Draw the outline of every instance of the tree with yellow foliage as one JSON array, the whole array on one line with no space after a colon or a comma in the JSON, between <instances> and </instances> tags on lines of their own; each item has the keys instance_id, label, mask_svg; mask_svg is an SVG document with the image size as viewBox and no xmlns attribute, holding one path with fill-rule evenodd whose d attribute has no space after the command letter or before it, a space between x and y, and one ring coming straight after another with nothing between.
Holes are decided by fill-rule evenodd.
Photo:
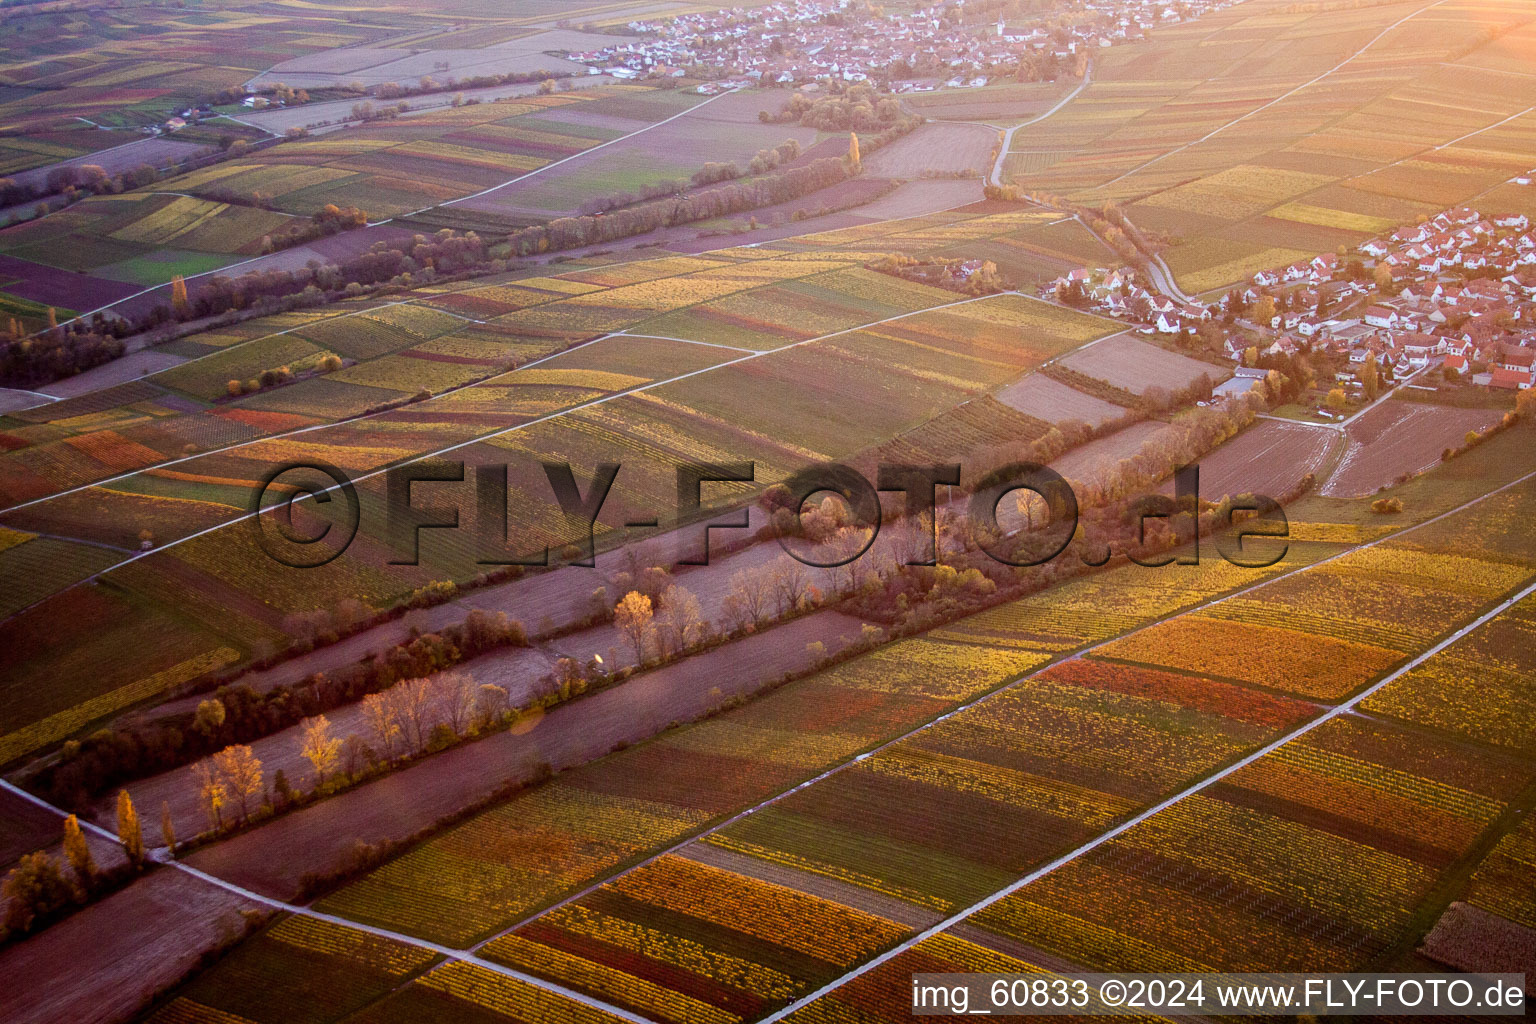
<instances>
[{"instance_id":1,"label":"tree with yellow foliage","mask_svg":"<svg viewBox=\"0 0 1536 1024\"><path fill-rule=\"evenodd\" d=\"M315 772L317 784L323 782L327 774L336 768L339 758L341 741L332 735L329 721L323 714L307 720L304 724L302 750L302 756L310 762Z\"/></svg>"},{"instance_id":2,"label":"tree with yellow foliage","mask_svg":"<svg viewBox=\"0 0 1536 1024\"><path fill-rule=\"evenodd\" d=\"M615 623L635 650L637 663L643 663L653 630L653 607L651 598L636 591L631 591L616 605L614 615Z\"/></svg>"},{"instance_id":3,"label":"tree with yellow foliage","mask_svg":"<svg viewBox=\"0 0 1536 1024\"><path fill-rule=\"evenodd\" d=\"M63 831L63 847L66 858L74 872L81 887L88 890L95 884L97 870L90 849L81 829L76 815L71 814L65 819Z\"/></svg>"},{"instance_id":4,"label":"tree with yellow foliage","mask_svg":"<svg viewBox=\"0 0 1536 1024\"><path fill-rule=\"evenodd\" d=\"M856 133L850 130L850 139L848 155L848 161L851 167L857 170L861 165L860 144Z\"/></svg>"},{"instance_id":5,"label":"tree with yellow foliage","mask_svg":"<svg viewBox=\"0 0 1536 1024\"><path fill-rule=\"evenodd\" d=\"M127 790L119 790L116 807L116 813L118 836L131 863L136 869L142 866L146 854L138 815Z\"/></svg>"},{"instance_id":6,"label":"tree with yellow foliage","mask_svg":"<svg viewBox=\"0 0 1536 1024\"><path fill-rule=\"evenodd\" d=\"M227 794L222 779L210 761L204 760L194 764L192 769L198 793L199 804L206 816L210 828L218 828L222 823L222 809L227 802Z\"/></svg>"},{"instance_id":7,"label":"tree with yellow foliage","mask_svg":"<svg viewBox=\"0 0 1536 1024\"><path fill-rule=\"evenodd\" d=\"M236 744L227 747L214 755L213 760L220 779L228 795L238 803L242 818L249 816L251 799L261 793L263 780L263 764L248 745Z\"/></svg>"}]
</instances>

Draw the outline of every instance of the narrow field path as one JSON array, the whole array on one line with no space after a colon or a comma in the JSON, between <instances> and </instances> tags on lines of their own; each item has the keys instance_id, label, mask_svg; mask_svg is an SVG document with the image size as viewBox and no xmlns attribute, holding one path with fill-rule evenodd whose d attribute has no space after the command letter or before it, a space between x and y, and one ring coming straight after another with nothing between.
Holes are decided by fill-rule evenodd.
<instances>
[{"instance_id":1,"label":"narrow field path","mask_svg":"<svg viewBox=\"0 0 1536 1024\"><path fill-rule=\"evenodd\" d=\"M701 837L716 832L881 751L903 741L1036 675L1039 669L1024 674L897 737L839 763L812 778L736 814L720 824L701 831L629 867L609 875L467 950L454 948L269 897L171 858L162 847L150 852L156 862L271 909L293 913L401 943L475 965L638 1024L654 1024L649 1019L546 980L490 961L477 953L484 945L536 918L591 893L614 878L636 870L668 854L678 853ZM1041 878L1340 715L1351 713L1362 701L1536 591L1532 583L1469 622L1355 696L1336 705L1233 764L1189 786L977 902L926 927L908 939L763 1019L763 1024L772 1024L810 1003ZM1183 609L1180 615L1237 598L1271 581L1310 570L1444 519L1536 477L1533 471L1417 524ZM0 788L61 817L67 812L2 779ZM1069 657L1078 657L1112 641L1152 627L1150 623L1080 649ZM116 843L117 836L90 821L81 821L82 828Z\"/></svg>"},{"instance_id":2,"label":"narrow field path","mask_svg":"<svg viewBox=\"0 0 1536 1024\"><path fill-rule=\"evenodd\" d=\"M1202 136L1152 158L1097 187L1104 188L1118 183L1161 161L1200 144L1326 79L1357 59L1395 29L1425 12L1448 2L1450 0L1433 0L1435 1L1407 15L1388 26L1359 49L1325 72L1291 89L1279 96L1223 124Z\"/></svg>"},{"instance_id":3,"label":"narrow field path","mask_svg":"<svg viewBox=\"0 0 1536 1024\"><path fill-rule=\"evenodd\" d=\"M1001 187L1004 183L1002 178L1003 168L1011 149L1014 133L1038 123L1054 115L1066 106L1087 88L1092 82L1092 63L1088 64L1082 82L1074 89L1048 110L1027 121L1006 130L989 179L990 184ZM983 122L965 122L981 124ZM984 127L994 127L989 124Z\"/></svg>"}]
</instances>

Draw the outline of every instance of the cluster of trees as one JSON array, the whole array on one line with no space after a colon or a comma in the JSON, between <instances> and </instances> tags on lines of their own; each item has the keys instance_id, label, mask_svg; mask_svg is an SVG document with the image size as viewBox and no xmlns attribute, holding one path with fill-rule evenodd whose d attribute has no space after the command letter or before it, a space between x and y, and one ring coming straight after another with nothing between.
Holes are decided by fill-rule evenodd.
<instances>
[{"instance_id":1,"label":"cluster of trees","mask_svg":"<svg viewBox=\"0 0 1536 1024\"><path fill-rule=\"evenodd\" d=\"M312 370L296 372L291 366L285 365L264 370L256 377L245 380L231 379L226 383L226 393L232 397L255 393L264 389L283 385L291 382L301 376L333 372L342 368L343 360L334 353L328 353L313 364Z\"/></svg>"},{"instance_id":2,"label":"cluster of trees","mask_svg":"<svg viewBox=\"0 0 1536 1024\"><path fill-rule=\"evenodd\" d=\"M984 195L986 199L1013 202L1024 202L1028 200L1028 196L1013 184L995 185L989 183L984 186Z\"/></svg>"},{"instance_id":3,"label":"cluster of trees","mask_svg":"<svg viewBox=\"0 0 1536 1024\"><path fill-rule=\"evenodd\" d=\"M557 86L557 79L569 78L569 74L538 69L530 71L518 71L501 74L496 73L476 75L461 79L449 74L440 81L430 76L422 76L415 85L392 82L383 83L370 89L359 81L351 82L346 88L351 92L359 94L371 93L381 100L464 89L488 88L507 84L540 83L539 93L546 94L554 92Z\"/></svg>"},{"instance_id":4,"label":"cluster of trees","mask_svg":"<svg viewBox=\"0 0 1536 1024\"><path fill-rule=\"evenodd\" d=\"M1023 53L1013 71L1013 76L1018 83L1029 83L1047 81L1053 82L1065 78L1082 78L1087 72L1089 58L1087 48L1081 48L1074 54L1059 56L1053 51Z\"/></svg>"},{"instance_id":5,"label":"cluster of trees","mask_svg":"<svg viewBox=\"0 0 1536 1024\"><path fill-rule=\"evenodd\" d=\"M277 233L262 237L262 252L267 253L301 244L345 231L367 226L368 214L358 207L339 207L334 204L327 204L306 220L295 219L287 224Z\"/></svg>"},{"instance_id":6,"label":"cluster of trees","mask_svg":"<svg viewBox=\"0 0 1536 1024\"><path fill-rule=\"evenodd\" d=\"M907 280L938 287L967 296L980 296L994 294L1011 289L1011 285L1001 277L995 262L982 260L980 267L967 271L963 266L964 260L921 260L902 254L890 254L869 265L871 269Z\"/></svg>"},{"instance_id":7,"label":"cluster of trees","mask_svg":"<svg viewBox=\"0 0 1536 1024\"><path fill-rule=\"evenodd\" d=\"M127 790L119 792L116 807L117 833L128 863L120 869L103 870L97 864L76 815L69 815L64 821L62 838L63 854L69 870L45 850L22 856L0 884L0 901L4 901L4 917L0 921L0 944L29 935L61 918L92 899L101 897L141 872L145 865L146 852L138 815Z\"/></svg>"},{"instance_id":8,"label":"cluster of trees","mask_svg":"<svg viewBox=\"0 0 1536 1024\"><path fill-rule=\"evenodd\" d=\"M124 351L124 344L116 333L94 323L76 323L64 328L55 327L35 336L27 336L21 325L13 319L4 335L0 335L0 387L33 388L75 374L118 358Z\"/></svg>"},{"instance_id":9,"label":"cluster of trees","mask_svg":"<svg viewBox=\"0 0 1536 1024\"><path fill-rule=\"evenodd\" d=\"M559 218L542 225L531 226L510 235L507 241L515 255L525 256L574 247L609 242L666 227L715 218L786 202L847 180L853 172L842 158L823 158L804 165L678 197L639 204L602 215Z\"/></svg>"},{"instance_id":10,"label":"cluster of trees","mask_svg":"<svg viewBox=\"0 0 1536 1024\"><path fill-rule=\"evenodd\" d=\"M512 712L506 689L490 684L477 685L469 672L446 672L406 679L381 692L365 695L360 705L367 735L337 736L323 713L302 721L299 734L300 754L309 764L314 777L309 789L295 788L282 768L274 773L268 785L264 763L248 744L234 743L191 765L190 776L209 829L215 831L257 820L327 794L421 754L437 751L493 726L509 724Z\"/></svg>"},{"instance_id":11,"label":"cluster of trees","mask_svg":"<svg viewBox=\"0 0 1536 1024\"><path fill-rule=\"evenodd\" d=\"M350 113L351 120L366 122L378 120L392 120L411 109L409 103L401 101L391 105L377 106L371 101L363 101L353 104Z\"/></svg>"},{"instance_id":12,"label":"cluster of trees","mask_svg":"<svg viewBox=\"0 0 1536 1024\"><path fill-rule=\"evenodd\" d=\"M853 85L839 93L833 93L813 98L800 90L793 93L778 112L760 111L759 120L764 123L796 123L826 131L874 131L891 127L905 119L898 99L892 95L879 93L872 87L863 83Z\"/></svg>"},{"instance_id":13,"label":"cluster of trees","mask_svg":"<svg viewBox=\"0 0 1536 1024\"><path fill-rule=\"evenodd\" d=\"M1250 348L1244 352L1244 364L1269 371L1262 384L1265 397L1272 407L1296 401L1317 383L1319 372L1314 363L1315 355L1307 351L1300 351L1295 354L1258 352L1255 348Z\"/></svg>"},{"instance_id":14,"label":"cluster of trees","mask_svg":"<svg viewBox=\"0 0 1536 1024\"><path fill-rule=\"evenodd\" d=\"M672 660L713 638L713 627L703 614L698 600L691 592L676 584L669 584L656 599L636 591L629 591L614 608L614 623L634 650L637 663L664 662Z\"/></svg>"},{"instance_id":15,"label":"cluster of trees","mask_svg":"<svg viewBox=\"0 0 1536 1024\"><path fill-rule=\"evenodd\" d=\"M294 89L279 81L268 89L260 90L265 95L270 96L272 100L288 106L301 105L309 102L310 97L307 91L303 89Z\"/></svg>"},{"instance_id":16,"label":"cluster of trees","mask_svg":"<svg viewBox=\"0 0 1536 1024\"><path fill-rule=\"evenodd\" d=\"M337 291L346 296L362 295L366 287L386 283L409 284L482 268L490 261L484 241L474 231L461 235L446 228L430 236L416 234L411 241L379 242L367 251L338 264L313 263L298 269L253 271L235 278L214 275L204 280L188 300L189 320L240 310L262 313L321 303ZM144 330L174 318L172 306L162 304L131 323L133 329Z\"/></svg>"},{"instance_id":17,"label":"cluster of trees","mask_svg":"<svg viewBox=\"0 0 1536 1024\"><path fill-rule=\"evenodd\" d=\"M1126 263L1140 263L1144 256L1150 255L1150 247L1121 210L1112 203L1107 203L1097 210L1079 210L1079 216L1084 218L1091 230L1102 238Z\"/></svg>"},{"instance_id":18,"label":"cluster of trees","mask_svg":"<svg viewBox=\"0 0 1536 1024\"><path fill-rule=\"evenodd\" d=\"M83 807L96 795L117 784L184 765L230 745L246 743L288 727L304 719L388 689L401 680L418 678L451 668L472 657L507 646L527 646L525 628L505 615L476 609L461 622L434 633L422 633L333 673L315 673L296 683L259 693L246 685L226 685L199 703L195 711L117 728L102 729L83 740L66 742L57 760L43 767L32 781L36 790L62 806Z\"/></svg>"},{"instance_id":19,"label":"cluster of trees","mask_svg":"<svg viewBox=\"0 0 1536 1024\"><path fill-rule=\"evenodd\" d=\"M163 175L180 168L168 164L162 169L146 163L113 175L97 164L65 165L51 169L40 184L21 183L10 177L0 178L0 206L13 206L48 197L61 196L68 202L90 195L114 194L155 182ZM48 212L47 207L40 207L36 215Z\"/></svg>"},{"instance_id":20,"label":"cluster of trees","mask_svg":"<svg viewBox=\"0 0 1536 1024\"><path fill-rule=\"evenodd\" d=\"M1056 301L1076 309L1087 309L1092 303L1092 298L1080 280L1059 279L1055 285L1054 294Z\"/></svg>"},{"instance_id":21,"label":"cluster of trees","mask_svg":"<svg viewBox=\"0 0 1536 1024\"><path fill-rule=\"evenodd\" d=\"M761 148L749 162L746 174L761 175L797 158L802 151L798 140L791 138L778 146ZM696 188L740 178L744 173L737 163L709 161L687 181L687 187ZM653 187L653 197L673 192L679 192L683 189L674 182ZM625 204L613 201L607 208L614 208Z\"/></svg>"}]
</instances>

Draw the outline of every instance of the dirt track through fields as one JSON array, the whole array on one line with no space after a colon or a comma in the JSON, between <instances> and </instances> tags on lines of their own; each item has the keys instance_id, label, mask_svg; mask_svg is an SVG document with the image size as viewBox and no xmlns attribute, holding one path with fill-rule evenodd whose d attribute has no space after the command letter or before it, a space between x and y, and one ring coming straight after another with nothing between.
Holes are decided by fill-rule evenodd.
<instances>
[{"instance_id":1,"label":"dirt track through fields","mask_svg":"<svg viewBox=\"0 0 1536 1024\"><path fill-rule=\"evenodd\" d=\"M343 863L357 841L373 843L410 836L460 808L472 806L510 783L531 779L543 764L557 769L587 763L620 745L643 741L674 723L695 718L728 697L754 691L814 663L806 644L818 639L834 651L839 635L857 636L862 623L837 612L813 615L632 678L619 685L556 707L525 726L447 750L334 798L303 809L195 853L188 862L236 884L285 899L291 898L303 874L333 872Z\"/></svg>"},{"instance_id":2,"label":"dirt track through fields","mask_svg":"<svg viewBox=\"0 0 1536 1024\"><path fill-rule=\"evenodd\" d=\"M965 923L969 918L1152 818L1340 716L1352 712L1361 702L1536 591L1536 584L1529 584L1477 617L1349 699L1331 707L1287 733L1224 768L1205 777L967 907L921 931L780 1010L761 1019L760 1024L774 1024L799 1009L951 927ZM1483 500L1533 478L1533 472L1473 500L1390 537L1437 522ZM1345 552L1294 572L1301 573L1344 556ZM1369 542L1351 550L1372 547L1381 540ZM1235 595L1228 595L1211 603L1218 603Z\"/></svg>"}]
</instances>

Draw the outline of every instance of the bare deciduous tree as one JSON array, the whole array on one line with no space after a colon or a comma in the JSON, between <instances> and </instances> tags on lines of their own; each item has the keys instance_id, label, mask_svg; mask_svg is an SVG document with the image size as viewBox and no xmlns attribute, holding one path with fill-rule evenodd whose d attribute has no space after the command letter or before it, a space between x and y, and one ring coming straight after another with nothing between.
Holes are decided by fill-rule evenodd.
<instances>
[{"instance_id":1,"label":"bare deciduous tree","mask_svg":"<svg viewBox=\"0 0 1536 1024\"><path fill-rule=\"evenodd\" d=\"M476 686L472 675L466 672L444 672L436 678L439 710L443 721L450 726L456 735L464 736L475 721L477 697Z\"/></svg>"},{"instance_id":2,"label":"bare deciduous tree","mask_svg":"<svg viewBox=\"0 0 1536 1024\"><path fill-rule=\"evenodd\" d=\"M785 555L773 567L771 579L779 613L785 614L798 608L809 590L810 582L804 567L800 562Z\"/></svg>"},{"instance_id":3,"label":"bare deciduous tree","mask_svg":"<svg viewBox=\"0 0 1536 1024\"><path fill-rule=\"evenodd\" d=\"M395 740L399 734L399 730L394 720L390 705L384 694L376 693L367 695L363 698L362 705L363 717L384 759L392 760Z\"/></svg>"},{"instance_id":4,"label":"bare deciduous tree","mask_svg":"<svg viewBox=\"0 0 1536 1024\"><path fill-rule=\"evenodd\" d=\"M672 653L680 653L689 649L703 638L706 622L696 595L674 583L664 591L658 632L664 635L666 644Z\"/></svg>"},{"instance_id":5,"label":"bare deciduous tree","mask_svg":"<svg viewBox=\"0 0 1536 1024\"><path fill-rule=\"evenodd\" d=\"M765 570L757 570L741 570L732 575L730 581L731 587L730 596L735 597L748 622L754 626L761 625L769 615L769 605L772 599L772 586L770 577Z\"/></svg>"},{"instance_id":6,"label":"bare deciduous tree","mask_svg":"<svg viewBox=\"0 0 1536 1024\"><path fill-rule=\"evenodd\" d=\"M419 752L425 748L433 722L434 706L437 702L433 686L427 677L402 681L384 693L391 718L405 742L408 752Z\"/></svg>"}]
</instances>

